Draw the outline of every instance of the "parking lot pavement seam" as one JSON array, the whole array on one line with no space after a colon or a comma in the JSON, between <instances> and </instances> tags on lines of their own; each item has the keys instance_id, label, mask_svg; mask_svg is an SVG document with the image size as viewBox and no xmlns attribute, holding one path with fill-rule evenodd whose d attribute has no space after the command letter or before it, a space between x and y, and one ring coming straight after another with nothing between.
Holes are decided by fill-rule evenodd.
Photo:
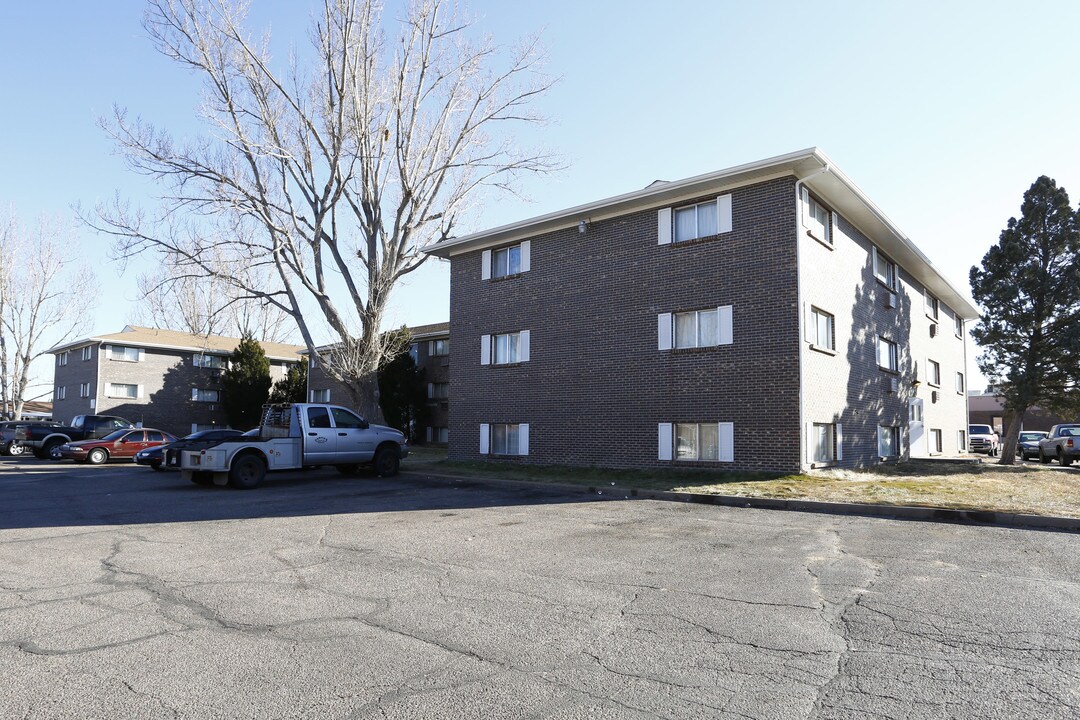
<instances>
[{"instance_id":1,"label":"parking lot pavement seam","mask_svg":"<svg viewBox=\"0 0 1080 720\"><path fill-rule=\"evenodd\" d=\"M561 483L549 483L465 475L441 474L422 471L406 471L432 479L456 482L470 482L500 486L545 488L553 490L591 494L608 499L648 499L739 508L777 510L909 520L1017 528L1021 529L1068 532L1080 532L1080 518L1057 516L1032 515L986 510L967 510L932 507L879 505L863 503L844 503L791 499L720 495L649 490L616 486L589 486Z\"/></svg>"}]
</instances>

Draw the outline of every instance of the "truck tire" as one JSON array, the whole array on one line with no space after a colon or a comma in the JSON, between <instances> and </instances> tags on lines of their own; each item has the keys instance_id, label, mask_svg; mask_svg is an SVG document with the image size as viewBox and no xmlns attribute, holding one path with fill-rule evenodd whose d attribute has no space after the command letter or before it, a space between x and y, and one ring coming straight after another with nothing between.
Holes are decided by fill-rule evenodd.
<instances>
[{"instance_id":1,"label":"truck tire","mask_svg":"<svg viewBox=\"0 0 1080 720\"><path fill-rule=\"evenodd\" d=\"M60 459L59 454L59 448L64 442L56 439L45 443L41 449L41 455L37 456L41 459L51 459L55 460Z\"/></svg>"},{"instance_id":2,"label":"truck tire","mask_svg":"<svg viewBox=\"0 0 1080 720\"><path fill-rule=\"evenodd\" d=\"M373 464L376 474L381 477L392 477L397 475L399 471L400 457L398 448L385 445L377 450L373 460Z\"/></svg>"},{"instance_id":3,"label":"truck tire","mask_svg":"<svg viewBox=\"0 0 1080 720\"><path fill-rule=\"evenodd\" d=\"M90 464L95 465L104 464L108 459L108 454L103 448L96 448L91 450L87 456L87 460Z\"/></svg>"},{"instance_id":4,"label":"truck tire","mask_svg":"<svg viewBox=\"0 0 1080 720\"><path fill-rule=\"evenodd\" d=\"M1073 458L1065 454L1063 450L1060 447L1058 450L1058 461L1060 465L1064 467L1068 466L1072 464Z\"/></svg>"},{"instance_id":5,"label":"truck tire","mask_svg":"<svg viewBox=\"0 0 1080 720\"><path fill-rule=\"evenodd\" d=\"M1050 463L1052 458L1046 456L1041 446L1038 451L1038 458L1041 463L1046 464Z\"/></svg>"},{"instance_id":6,"label":"truck tire","mask_svg":"<svg viewBox=\"0 0 1080 720\"><path fill-rule=\"evenodd\" d=\"M251 489L256 487L263 481L267 469L266 464L258 455L247 454L234 460L229 472L229 485L239 489Z\"/></svg>"}]
</instances>

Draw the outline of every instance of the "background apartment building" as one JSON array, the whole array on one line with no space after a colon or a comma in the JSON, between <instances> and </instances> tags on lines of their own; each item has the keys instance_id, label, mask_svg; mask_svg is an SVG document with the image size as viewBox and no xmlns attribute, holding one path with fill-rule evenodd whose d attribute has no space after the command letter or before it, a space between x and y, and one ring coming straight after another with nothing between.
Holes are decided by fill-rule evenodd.
<instances>
[{"instance_id":1,"label":"background apartment building","mask_svg":"<svg viewBox=\"0 0 1080 720\"><path fill-rule=\"evenodd\" d=\"M449 323L438 323L408 328L412 337L409 353L416 364L424 373L427 401L427 418L423 427L415 428L413 434L415 441L446 445L449 430L450 364L450 350ZM328 376L313 359L309 359L308 384L308 398L310 402L325 402L348 406L352 403L345 387ZM329 351L332 346L324 346L316 350L323 352Z\"/></svg>"},{"instance_id":2,"label":"background apartment building","mask_svg":"<svg viewBox=\"0 0 1080 720\"><path fill-rule=\"evenodd\" d=\"M965 320L977 317L976 310L824 154L812 149L681 181L652 183L646 189L434 245L428 252L451 260L451 333L457 359L450 371L450 458L463 460L494 456L533 462L622 467L681 465L792 472L809 466L859 466L910 455L954 454L963 448L967 420Z\"/></svg>"},{"instance_id":3,"label":"background apartment building","mask_svg":"<svg viewBox=\"0 0 1080 720\"><path fill-rule=\"evenodd\" d=\"M55 356L53 418L65 422L80 414L118 415L143 426L162 429L180 436L211 427L226 427L227 423L221 401L221 375L240 339L220 336L199 336L171 330L128 326L122 332L86 338L55 347L48 351ZM301 361L301 346L264 342L262 346L268 357L273 382L283 378L290 366Z\"/></svg>"}]
</instances>

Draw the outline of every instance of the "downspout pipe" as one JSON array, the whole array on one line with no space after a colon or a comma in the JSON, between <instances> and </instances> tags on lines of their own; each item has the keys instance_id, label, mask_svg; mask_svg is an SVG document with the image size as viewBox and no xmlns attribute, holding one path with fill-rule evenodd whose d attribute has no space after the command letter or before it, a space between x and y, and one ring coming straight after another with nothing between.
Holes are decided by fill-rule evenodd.
<instances>
[{"instance_id":1,"label":"downspout pipe","mask_svg":"<svg viewBox=\"0 0 1080 720\"><path fill-rule=\"evenodd\" d=\"M795 250L797 277L797 330L799 373L799 464L800 470L808 469L809 464L807 460L808 440L806 429L805 397L807 392L805 355L807 344L804 337L805 327L805 315L803 289L803 266L801 256L802 234L802 218L801 191L806 181L830 171L830 165L826 162L822 167L797 180L795 184Z\"/></svg>"}]
</instances>

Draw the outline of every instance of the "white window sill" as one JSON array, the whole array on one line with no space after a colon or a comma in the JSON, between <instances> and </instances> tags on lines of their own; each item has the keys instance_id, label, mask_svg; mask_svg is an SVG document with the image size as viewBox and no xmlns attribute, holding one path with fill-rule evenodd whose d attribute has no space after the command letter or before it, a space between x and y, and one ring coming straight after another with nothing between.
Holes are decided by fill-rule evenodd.
<instances>
[{"instance_id":1,"label":"white window sill","mask_svg":"<svg viewBox=\"0 0 1080 720\"><path fill-rule=\"evenodd\" d=\"M823 246L830 250L835 250L835 245L828 239L824 239L819 237L811 231L807 229L806 234L812 238Z\"/></svg>"},{"instance_id":2,"label":"white window sill","mask_svg":"<svg viewBox=\"0 0 1080 720\"><path fill-rule=\"evenodd\" d=\"M821 346L811 344L810 349L822 354L830 356L836 356L837 352L836 350Z\"/></svg>"}]
</instances>

